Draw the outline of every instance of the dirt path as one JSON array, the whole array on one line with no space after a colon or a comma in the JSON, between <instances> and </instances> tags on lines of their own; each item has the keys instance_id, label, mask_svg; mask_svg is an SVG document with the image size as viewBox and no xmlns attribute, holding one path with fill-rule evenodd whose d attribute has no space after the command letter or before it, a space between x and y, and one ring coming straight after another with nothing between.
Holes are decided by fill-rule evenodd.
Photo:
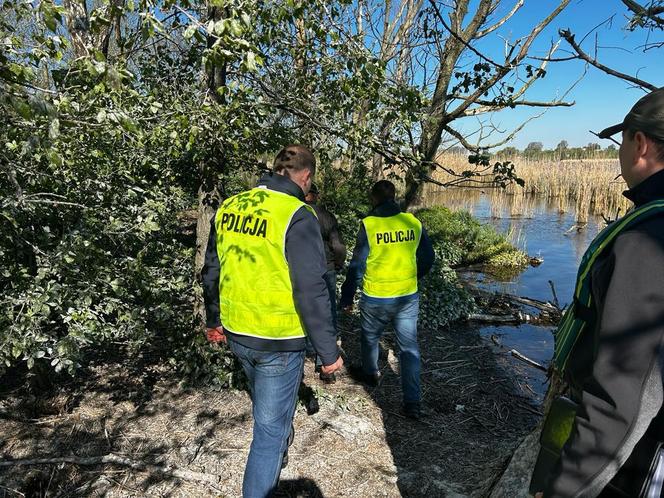
<instances>
[{"instance_id":1,"label":"dirt path","mask_svg":"<svg viewBox=\"0 0 664 498\"><path fill-rule=\"evenodd\" d=\"M279 496L365 497L370 496L484 496L498 470L503 467L519 440L536 421L536 410L527 391L521 392L507 357L497 355L471 330L421 332L424 419L416 423L399 415L401 389L390 336L384 340L381 364L384 376L378 388L368 389L343 374L334 386L320 384L309 361L305 369L305 382L316 393L321 410L310 417L301 403L295 417L296 438L290 452L290 463L282 473ZM66 464L0 467L0 496L239 496L243 469L251 437L250 399L243 391L182 388L173 380L168 369L158 365L129 366L116 362L94 365L80 381L59 387L47 396L34 397L21 386L11 387L11 379L0 387L0 460L54 456L96 456L111 453L144 463L175 466L183 470L221 476L216 485L189 481L158 473L110 464L93 466ZM346 317L341 320L342 344L349 361L357 360L358 332L354 318Z\"/></svg>"}]
</instances>

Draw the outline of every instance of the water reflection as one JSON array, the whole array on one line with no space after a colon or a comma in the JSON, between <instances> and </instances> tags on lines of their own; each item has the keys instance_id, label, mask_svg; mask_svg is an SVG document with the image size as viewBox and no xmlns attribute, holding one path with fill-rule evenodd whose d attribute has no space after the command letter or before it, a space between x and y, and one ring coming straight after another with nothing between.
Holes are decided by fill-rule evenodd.
<instances>
[{"instance_id":1,"label":"water reflection","mask_svg":"<svg viewBox=\"0 0 664 498\"><path fill-rule=\"evenodd\" d=\"M537 267L530 267L510 281L499 281L488 275L472 272L461 272L462 278L485 289L543 300L552 300L552 292L549 281L553 282L560 305L571 302L578 265L585 250L604 223L601 218L589 217L588 222L580 226L576 221L576 213L563 211L559 203L552 201L547 202L532 196L498 196L476 190L472 191L452 190L433 192L425 198L424 206L442 205L454 210L466 209L482 222L490 224L503 233L510 233L512 242L530 255L543 258L543 263ZM481 334L487 338L493 335L509 350L513 348L541 363L549 363L553 350L553 342L550 328L522 325L518 326L487 326L480 329ZM520 370L536 392L541 396L545 390L543 373L535 369L525 368ZM522 200L511 199L517 197Z\"/></svg>"}]
</instances>

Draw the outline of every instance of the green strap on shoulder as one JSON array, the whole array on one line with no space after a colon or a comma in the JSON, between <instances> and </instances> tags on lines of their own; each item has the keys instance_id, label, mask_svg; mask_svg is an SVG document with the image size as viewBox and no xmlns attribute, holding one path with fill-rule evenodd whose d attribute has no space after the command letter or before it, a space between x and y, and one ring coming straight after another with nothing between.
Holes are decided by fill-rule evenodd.
<instances>
[{"instance_id":1,"label":"green strap on shoulder","mask_svg":"<svg viewBox=\"0 0 664 498\"><path fill-rule=\"evenodd\" d=\"M651 202L629 212L622 218L610 224L597 235L583 255L578 271L573 302L567 309L554 335L554 348L553 363L555 368L560 372L564 372L570 353L587 325L586 311L591 307L591 284L590 280L591 268L597 259L613 242L621 232L647 219L664 213L664 199Z\"/></svg>"}]
</instances>

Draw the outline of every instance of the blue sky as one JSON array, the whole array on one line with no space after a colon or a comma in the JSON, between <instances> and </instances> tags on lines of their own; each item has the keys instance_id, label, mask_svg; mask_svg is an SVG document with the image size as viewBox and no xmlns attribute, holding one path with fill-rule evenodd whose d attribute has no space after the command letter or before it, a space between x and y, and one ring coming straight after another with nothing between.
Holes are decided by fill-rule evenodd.
<instances>
[{"instance_id":1,"label":"blue sky","mask_svg":"<svg viewBox=\"0 0 664 498\"><path fill-rule=\"evenodd\" d=\"M620 122L631 107L644 93L641 89L631 87L629 83L608 75L593 67L588 67L585 77L571 90L565 100L577 102L573 107L551 108L540 118L529 123L510 144L522 148L532 141L541 141L546 148L551 148L564 139L572 146L582 146L595 141L606 147L611 142L597 139L588 130L598 132L605 127ZM558 28L569 28L579 41L596 26L615 14L612 25L597 28L598 58L601 62L622 72L639 77L656 85L664 85L664 72L662 61L663 49L655 49L645 52L637 48L645 43L647 34L646 30L626 31L627 10L621 0L572 0L566 9L540 36L534 47L534 55L544 56L551 42L559 39ZM546 77L536 82L527 94L527 100L549 100L564 93L584 72L585 62L576 60L549 64ZM501 35L513 39L527 35L535 24L553 10L557 2L552 0L526 0L525 5L502 30ZM491 116L492 122L505 129L513 129L529 117L542 111L532 108L506 109ZM581 45L587 53L594 53L596 36L592 33ZM564 40L555 56L562 57L570 54L569 45ZM514 5L514 1L504 3L496 14L498 19ZM492 37L493 47L483 47L497 54L502 53L502 46L495 46L497 39ZM474 124L469 120L464 125L464 130L471 130ZM664 40L664 33L653 33L655 39Z\"/></svg>"}]
</instances>

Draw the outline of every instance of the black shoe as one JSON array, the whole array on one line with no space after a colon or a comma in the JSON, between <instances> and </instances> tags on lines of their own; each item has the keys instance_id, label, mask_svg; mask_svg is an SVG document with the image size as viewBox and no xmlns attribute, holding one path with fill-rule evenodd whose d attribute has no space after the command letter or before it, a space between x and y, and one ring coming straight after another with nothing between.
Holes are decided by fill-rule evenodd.
<instances>
[{"instance_id":1,"label":"black shoe","mask_svg":"<svg viewBox=\"0 0 664 498\"><path fill-rule=\"evenodd\" d=\"M421 406L419 402L411 402L407 403L404 403L403 408L403 412L405 416L411 419L416 420L420 420L422 416L421 411Z\"/></svg>"},{"instance_id":2,"label":"black shoe","mask_svg":"<svg viewBox=\"0 0 664 498\"><path fill-rule=\"evenodd\" d=\"M319 377L322 382L326 384L333 384L336 382L336 378L335 373L326 374L322 372L320 372Z\"/></svg>"},{"instance_id":3,"label":"black shoe","mask_svg":"<svg viewBox=\"0 0 664 498\"><path fill-rule=\"evenodd\" d=\"M291 430L290 434L288 438L288 444L283 456L281 468L283 469L287 467L289 459L288 454L288 450L289 448L292 444L294 439L294 435L295 431L293 426L291 426Z\"/></svg>"},{"instance_id":4,"label":"black shoe","mask_svg":"<svg viewBox=\"0 0 664 498\"><path fill-rule=\"evenodd\" d=\"M382 376L379 371L372 374L367 374L360 365L351 365L348 369L350 376L357 381L361 382L371 387L376 387L379 383Z\"/></svg>"},{"instance_id":5,"label":"black shoe","mask_svg":"<svg viewBox=\"0 0 664 498\"><path fill-rule=\"evenodd\" d=\"M306 409L307 415L311 416L319 411L320 407L315 393L312 388L308 386L302 382L299 389L298 394L298 399Z\"/></svg>"},{"instance_id":6,"label":"black shoe","mask_svg":"<svg viewBox=\"0 0 664 498\"><path fill-rule=\"evenodd\" d=\"M312 397L306 405L306 409L307 413L308 416L312 416L320 411L320 406L318 401L316 397Z\"/></svg>"}]
</instances>

